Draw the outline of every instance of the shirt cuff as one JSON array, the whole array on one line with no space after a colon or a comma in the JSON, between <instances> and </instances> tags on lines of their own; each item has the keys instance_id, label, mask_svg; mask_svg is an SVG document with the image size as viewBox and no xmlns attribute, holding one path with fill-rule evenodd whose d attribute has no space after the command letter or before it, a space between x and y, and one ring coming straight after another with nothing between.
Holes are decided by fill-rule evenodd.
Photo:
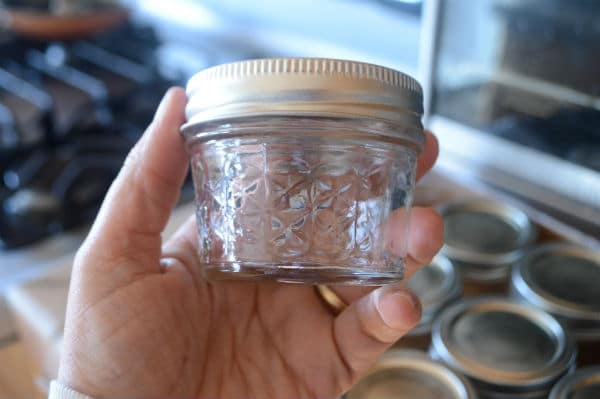
<instances>
[{"instance_id":1,"label":"shirt cuff","mask_svg":"<svg viewBox=\"0 0 600 399\"><path fill-rule=\"evenodd\" d=\"M55 380L52 380L50 386L48 399L94 399L94 398L80 393L66 386Z\"/></svg>"}]
</instances>

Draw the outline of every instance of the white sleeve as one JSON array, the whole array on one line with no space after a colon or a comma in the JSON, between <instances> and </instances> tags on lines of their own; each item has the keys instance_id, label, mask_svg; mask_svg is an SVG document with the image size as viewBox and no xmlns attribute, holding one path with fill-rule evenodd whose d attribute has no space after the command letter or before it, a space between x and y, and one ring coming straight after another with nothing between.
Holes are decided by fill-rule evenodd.
<instances>
[{"instance_id":1,"label":"white sleeve","mask_svg":"<svg viewBox=\"0 0 600 399\"><path fill-rule=\"evenodd\" d=\"M49 394L48 399L93 399L92 397L82 394L66 386L55 380L53 380L50 385Z\"/></svg>"}]
</instances>

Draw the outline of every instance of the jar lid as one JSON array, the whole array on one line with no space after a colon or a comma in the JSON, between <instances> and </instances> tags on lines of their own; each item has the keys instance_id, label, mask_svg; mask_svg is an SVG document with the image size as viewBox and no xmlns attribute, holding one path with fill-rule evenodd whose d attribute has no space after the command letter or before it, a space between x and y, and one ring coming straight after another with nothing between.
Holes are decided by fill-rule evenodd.
<instances>
[{"instance_id":1,"label":"jar lid","mask_svg":"<svg viewBox=\"0 0 600 399\"><path fill-rule=\"evenodd\" d=\"M398 125L403 128L390 133L391 138L400 136L421 148L424 142L421 120L423 112L423 96L421 87L417 81L409 76L393 69L366 63L343 60L315 58L270 58L244 61L226 64L203 70L192 77L187 84L188 103L186 108L187 124L181 129L185 135L191 126L202 123L258 116L307 116L347 118L367 118Z\"/></svg>"},{"instance_id":2,"label":"jar lid","mask_svg":"<svg viewBox=\"0 0 600 399\"><path fill-rule=\"evenodd\" d=\"M471 386L463 377L458 375L440 363L430 359L424 352L413 350L390 350L383 355L373 369L345 395L345 399L400 399L404 398L435 399L476 399L477 395Z\"/></svg>"},{"instance_id":3,"label":"jar lid","mask_svg":"<svg viewBox=\"0 0 600 399\"><path fill-rule=\"evenodd\" d=\"M516 398L534 394L547 395L552 385L573 367L576 355L574 343L568 333L554 317L540 310L506 299L490 297L472 299L460 302L447 308L434 323L432 331L432 343L430 349L430 354L468 377L481 394L485 393L490 396L502 392Z\"/></svg>"},{"instance_id":4,"label":"jar lid","mask_svg":"<svg viewBox=\"0 0 600 399\"><path fill-rule=\"evenodd\" d=\"M564 377L558 382L551 392L549 399L595 399L600 398L600 366L594 366L580 369L571 374Z\"/></svg>"},{"instance_id":5,"label":"jar lid","mask_svg":"<svg viewBox=\"0 0 600 399\"><path fill-rule=\"evenodd\" d=\"M515 297L554 315L570 326L578 339L600 339L600 252L569 244L556 243L543 245L529 252L513 270L511 282L511 291Z\"/></svg>"},{"instance_id":6,"label":"jar lid","mask_svg":"<svg viewBox=\"0 0 600 399\"><path fill-rule=\"evenodd\" d=\"M444 306L459 298L461 294L461 287L460 280L452 264L449 259L439 253L430 264L417 271L406 283L408 287L416 293L420 300L422 305L422 317L419 325L412 330L408 335L422 335L430 332L432 323L434 318Z\"/></svg>"},{"instance_id":7,"label":"jar lid","mask_svg":"<svg viewBox=\"0 0 600 399\"><path fill-rule=\"evenodd\" d=\"M444 219L445 231L445 241L442 252L451 259L464 262L494 266L499 265L509 265L517 260L522 256L524 248L528 246L536 237L536 230L526 214L520 210L504 204L487 200L472 200L465 202L455 203L444 206L440 210Z\"/></svg>"}]
</instances>

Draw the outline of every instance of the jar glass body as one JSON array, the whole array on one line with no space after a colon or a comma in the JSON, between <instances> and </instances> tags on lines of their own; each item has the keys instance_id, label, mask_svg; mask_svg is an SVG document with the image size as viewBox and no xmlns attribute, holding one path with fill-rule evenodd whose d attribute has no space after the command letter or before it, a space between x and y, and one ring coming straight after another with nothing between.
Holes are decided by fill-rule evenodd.
<instances>
[{"instance_id":1,"label":"jar glass body","mask_svg":"<svg viewBox=\"0 0 600 399\"><path fill-rule=\"evenodd\" d=\"M334 284L383 284L396 282L402 278L407 247L407 236L418 149L401 127L367 119L277 116L263 116L194 125L185 131L195 187L200 261L205 276L210 279L241 279Z\"/></svg>"}]
</instances>

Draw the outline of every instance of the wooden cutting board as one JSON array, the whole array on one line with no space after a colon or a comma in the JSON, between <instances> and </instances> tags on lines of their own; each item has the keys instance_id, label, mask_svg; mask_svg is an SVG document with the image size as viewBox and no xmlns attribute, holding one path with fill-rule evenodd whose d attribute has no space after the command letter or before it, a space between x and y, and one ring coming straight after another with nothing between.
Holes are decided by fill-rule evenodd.
<instances>
[{"instance_id":1,"label":"wooden cutting board","mask_svg":"<svg viewBox=\"0 0 600 399\"><path fill-rule=\"evenodd\" d=\"M0 347L0 399L42 399L45 395L39 392L36 388L32 377L25 350L22 344L17 341L6 346Z\"/></svg>"}]
</instances>

